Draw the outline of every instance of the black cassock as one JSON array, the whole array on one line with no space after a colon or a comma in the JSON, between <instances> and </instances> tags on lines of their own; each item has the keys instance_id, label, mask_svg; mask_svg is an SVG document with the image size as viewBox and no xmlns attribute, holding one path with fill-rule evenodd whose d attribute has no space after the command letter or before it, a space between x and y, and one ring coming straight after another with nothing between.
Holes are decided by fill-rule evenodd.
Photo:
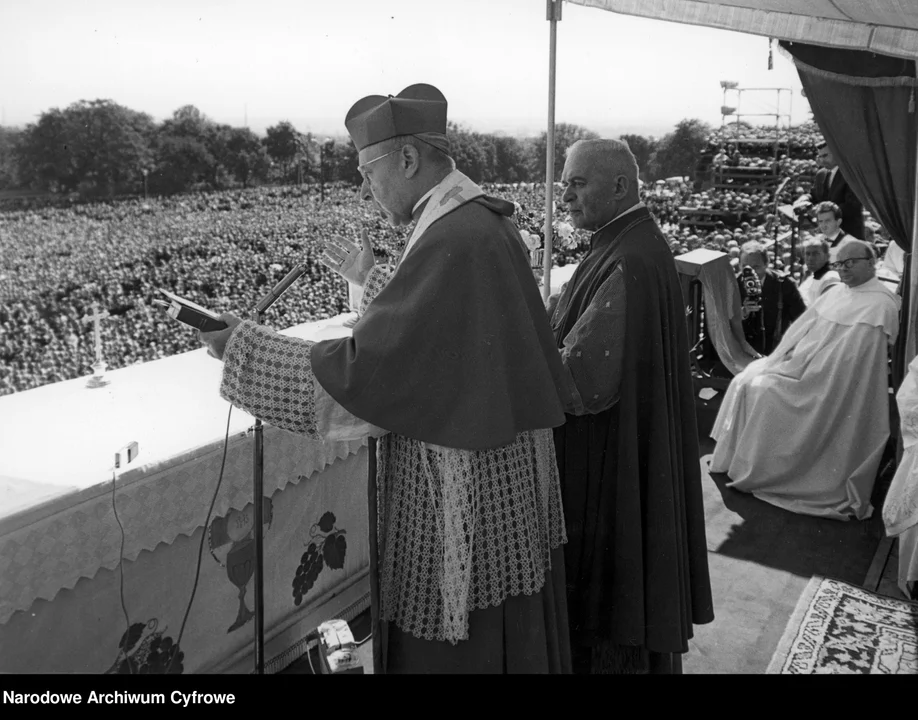
<instances>
[{"instance_id":1,"label":"black cassock","mask_svg":"<svg viewBox=\"0 0 918 720\"><path fill-rule=\"evenodd\" d=\"M618 402L596 414L566 415L566 424L554 431L568 538L565 554L572 650L580 656L580 672L628 666L630 658L686 652L695 625L713 621L713 606L707 559L699 452L684 303L672 253L649 212L642 207L619 218L593 236L590 249L563 292L551 317L558 348L617 266L623 263L626 309L623 336L609 341L621 343L621 378Z\"/></svg>"}]
</instances>

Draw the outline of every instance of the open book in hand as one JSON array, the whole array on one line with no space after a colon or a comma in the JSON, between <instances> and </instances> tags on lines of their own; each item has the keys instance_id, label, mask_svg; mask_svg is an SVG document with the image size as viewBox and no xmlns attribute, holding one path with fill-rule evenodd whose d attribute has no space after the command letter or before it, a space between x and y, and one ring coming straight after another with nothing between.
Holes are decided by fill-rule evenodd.
<instances>
[{"instance_id":1,"label":"open book in hand","mask_svg":"<svg viewBox=\"0 0 918 720\"><path fill-rule=\"evenodd\" d=\"M169 316L187 325L204 332L211 332L224 329L228 326L220 320L220 316L188 300L160 288L159 291L168 298L169 302L157 300L153 302L165 307Z\"/></svg>"}]
</instances>

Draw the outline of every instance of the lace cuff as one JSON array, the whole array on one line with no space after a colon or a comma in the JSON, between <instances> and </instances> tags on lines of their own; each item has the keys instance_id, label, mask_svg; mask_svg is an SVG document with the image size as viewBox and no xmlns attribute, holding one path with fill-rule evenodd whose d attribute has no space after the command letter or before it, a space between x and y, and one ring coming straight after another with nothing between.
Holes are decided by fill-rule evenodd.
<instances>
[{"instance_id":1,"label":"lace cuff","mask_svg":"<svg viewBox=\"0 0 918 720\"><path fill-rule=\"evenodd\" d=\"M377 264L370 271L365 282L359 309L358 313L361 317L370 303L386 285L394 270L393 266L389 264Z\"/></svg>"},{"instance_id":2,"label":"lace cuff","mask_svg":"<svg viewBox=\"0 0 918 720\"><path fill-rule=\"evenodd\" d=\"M231 335L224 353L224 368L220 391L221 397L266 423L296 433L317 437L315 413L315 382L311 367L311 341L281 335L270 329L250 321L243 321Z\"/></svg>"}]
</instances>

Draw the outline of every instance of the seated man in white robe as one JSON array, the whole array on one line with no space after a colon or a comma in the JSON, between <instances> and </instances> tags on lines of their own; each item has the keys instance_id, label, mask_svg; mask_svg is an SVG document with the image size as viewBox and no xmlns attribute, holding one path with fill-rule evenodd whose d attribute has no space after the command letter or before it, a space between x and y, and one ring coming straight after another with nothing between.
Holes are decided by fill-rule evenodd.
<instances>
[{"instance_id":1,"label":"seated man in white robe","mask_svg":"<svg viewBox=\"0 0 918 720\"><path fill-rule=\"evenodd\" d=\"M909 364L909 371L896 396L899 411L903 448L903 455L885 499L882 513L887 536L898 537L898 586L908 599L918 600L918 357Z\"/></svg>"},{"instance_id":2,"label":"seated man in white robe","mask_svg":"<svg viewBox=\"0 0 918 720\"><path fill-rule=\"evenodd\" d=\"M717 443L709 470L729 475L729 486L794 512L844 520L872 516L871 493L889 434L888 351L897 338L899 299L875 278L876 255L868 243L850 239L840 248L835 268L843 281L820 296L790 328L772 354L754 362L732 380L711 433Z\"/></svg>"}]
</instances>

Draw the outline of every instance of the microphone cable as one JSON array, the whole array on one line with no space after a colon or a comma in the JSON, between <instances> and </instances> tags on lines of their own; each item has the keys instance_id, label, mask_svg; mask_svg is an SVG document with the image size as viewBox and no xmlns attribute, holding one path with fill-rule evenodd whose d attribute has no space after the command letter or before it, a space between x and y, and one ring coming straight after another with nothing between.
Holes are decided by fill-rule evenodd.
<instances>
[{"instance_id":1,"label":"microphone cable","mask_svg":"<svg viewBox=\"0 0 918 720\"><path fill-rule=\"evenodd\" d=\"M119 526L121 534L121 545L119 559L120 591L120 600L122 609L126 623L126 629L124 641L124 645L121 649L125 656L125 660L128 666L129 674L133 674L133 667L127 656L127 642L131 626L124 598L124 583L123 562L125 539L125 531L118 515L115 499L115 490L117 474L117 467L113 465L112 492L111 499L114 516Z\"/></svg>"},{"instance_id":2,"label":"microphone cable","mask_svg":"<svg viewBox=\"0 0 918 720\"><path fill-rule=\"evenodd\" d=\"M228 441L232 408L231 403L228 414L221 466L217 485L213 495L205 522L202 529L202 537L200 542L194 583L191 594L174 648L168 664L162 674L169 674L180 649L180 644L197 589L202 561L204 543L206 538L213 509L222 483L228 447Z\"/></svg>"}]
</instances>

